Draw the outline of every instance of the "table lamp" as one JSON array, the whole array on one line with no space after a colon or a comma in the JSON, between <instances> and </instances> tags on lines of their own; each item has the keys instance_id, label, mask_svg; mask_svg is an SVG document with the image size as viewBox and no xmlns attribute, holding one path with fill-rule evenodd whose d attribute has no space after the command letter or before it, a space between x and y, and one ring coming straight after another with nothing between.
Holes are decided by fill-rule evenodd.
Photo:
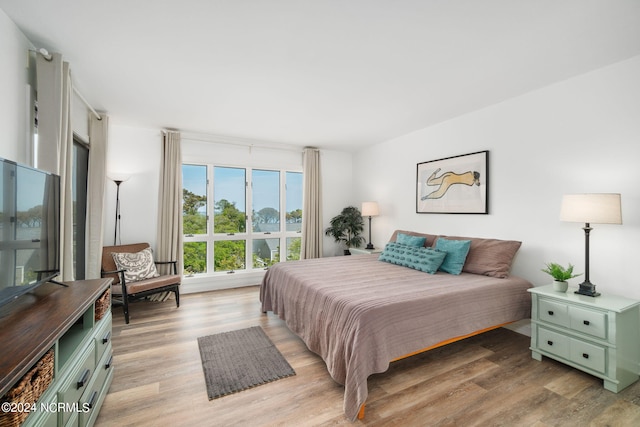
<instances>
[{"instance_id":1,"label":"table lamp","mask_svg":"<svg viewBox=\"0 0 640 427\"><path fill-rule=\"evenodd\" d=\"M619 193L594 193L590 194L569 194L563 196L560 217L561 221L586 223L583 229L585 233L585 281L579 285L579 289L574 293L595 297L600 295L595 289L595 285L590 282L589 277L589 236L591 229L590 224L594 223L601 224L622 224L621 209L621 198Z\"/></svg>"},{"instance_id":2,"label":"table lamp","mask_svg":"<svg viewBox=\"0 0 640 427\"><path fill-rule=\"evenodd\" d=\"M375 249L371 242L371 222L372 216L376 216L379 215L379 210L377 202L362 202L362 216L368 216L369 220L369 242L366 247L366 249Z\"/></svg>"}]
</instances>

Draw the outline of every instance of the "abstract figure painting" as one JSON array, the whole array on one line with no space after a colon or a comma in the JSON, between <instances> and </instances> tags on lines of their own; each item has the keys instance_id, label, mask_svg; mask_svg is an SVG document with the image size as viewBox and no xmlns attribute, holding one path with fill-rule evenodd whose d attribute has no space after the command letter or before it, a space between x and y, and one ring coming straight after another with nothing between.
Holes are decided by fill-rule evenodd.
<instances>
[{"instance_id":1,"label":"abstract figure painting","mask_svg":"<svg viewBox=\"0 0 640 427\"><path fill-rule=\"evenodd\" d=\"M425 162L417 164L416 207L416 213L455 213L488 214L488 150L473 153Z\"/></svg>"}]
</instances>

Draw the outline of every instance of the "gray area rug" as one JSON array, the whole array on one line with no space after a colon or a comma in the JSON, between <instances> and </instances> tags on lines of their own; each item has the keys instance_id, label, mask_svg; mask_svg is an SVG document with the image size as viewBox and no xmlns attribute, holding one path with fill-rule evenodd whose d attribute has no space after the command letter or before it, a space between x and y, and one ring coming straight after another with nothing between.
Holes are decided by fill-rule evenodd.
<instances>
[{"instance_id":1,"label":"gray area rug","mask_svg":"<svg viewBox=\"0 0 640 427\"><path fill-rule=\"evenodd\" d=\"M209 400L217 398L290 376L295 375L294 371L286 360L259 326L222 333L198 338L198 342Z\"/></svg>"}]
</instances>

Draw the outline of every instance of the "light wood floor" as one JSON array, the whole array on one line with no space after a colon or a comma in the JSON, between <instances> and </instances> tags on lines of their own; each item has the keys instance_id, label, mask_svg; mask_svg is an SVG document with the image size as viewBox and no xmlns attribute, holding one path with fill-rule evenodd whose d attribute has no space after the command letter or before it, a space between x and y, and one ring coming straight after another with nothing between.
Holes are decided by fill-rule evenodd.
<instances>
[{"instance_id":1,"label":"light wood floor","mask_svg":"<svg viewBox=\"0 0 640 427\"><path fill-rule=\"evenodd\" d=\"M261 313L257 287L183 295L180 308L176 309L174 300L163 303L145 302L135 303L131 308L131 323L125 326L121 307L114 307L113 347L115 364L114 380L97 421L96 426L264 426L268 425L301 426L344 426L349 425L388 426L640 426L640 381L617 394L604 390L600 380L548 359L538 362L530 358L528 337L506 329L500 329L394 363L387 372L369 377L369 396L365 420L351 423L344 418L342 408L343 388L331 379L322 360L314 354L274 315ZM196 337L260 324L298 375L211 401L208 401Z\"/></svg>"}]
</instances>

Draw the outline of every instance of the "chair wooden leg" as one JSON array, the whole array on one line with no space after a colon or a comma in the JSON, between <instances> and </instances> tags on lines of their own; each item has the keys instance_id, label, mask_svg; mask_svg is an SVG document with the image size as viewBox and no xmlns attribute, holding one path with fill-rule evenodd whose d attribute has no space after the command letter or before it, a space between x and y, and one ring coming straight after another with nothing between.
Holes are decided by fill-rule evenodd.
<instances>
[{"instance_id":1,"label":"chair wooden leg","mask_svg":"<svg viewBox=\"0 0 640 427\"><path fill-rule=\"evenodd\" d=\"M129 313L128 302L128 298L123 298L123 308L125 319L125 323L128 324L129 324Z\"/></svg>"},{"instance_id":2,"label":"chair wooden leg","mask_svg":"<svg viewBox=\"0 0 640 427\"><path fill-rule=\"evenodd\" d=\"M176 306L178 307L180 306L179 301L179 289L180 288L176 287L174 292L176 301Z\"/></svg>"},{"instance_id":3,"label":"chair wooden leg","mask_svg":"<svg viewBox=\"0 0 640 427\"><path fill-rule=\"evenodd\" d=\"M122 295L123 307L125 319L126 324L129 324L129 298L128 291L126 285L126 280L124 275L124 271L123 269L120 273L120 282L122 290Z\"/></svg>"}]
</instances>

